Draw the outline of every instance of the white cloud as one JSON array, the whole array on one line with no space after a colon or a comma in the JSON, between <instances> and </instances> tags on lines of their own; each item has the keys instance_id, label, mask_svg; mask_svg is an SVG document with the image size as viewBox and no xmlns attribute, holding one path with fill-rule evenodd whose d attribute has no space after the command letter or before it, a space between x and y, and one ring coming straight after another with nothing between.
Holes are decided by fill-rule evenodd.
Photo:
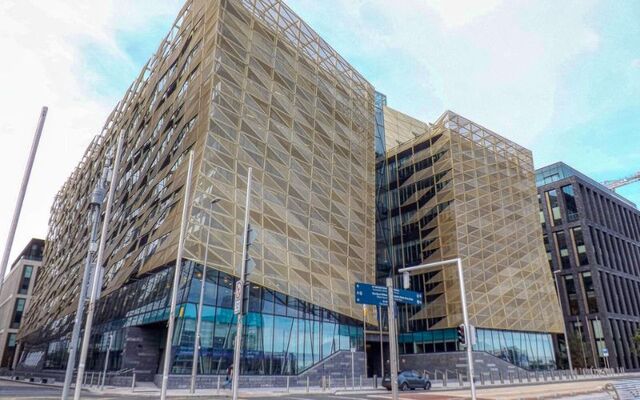
<instances>
[{"instance_id":1,"label":"white cloud","mask_svg":"<svg viewBox=\"0 0 640 400\"><path fill-rule=\"evenodd\" d=\"M293 8L303 10L306 16L320 22L320 28L339 38L334 43L339 51L350 53L353 58L364 57L368 60L398 60L391 66L406 75L397 80L389 79L389 72L378 82L372 80L379 90L387 94L389 105L431 122L445 109L452 109L525 146L530 146L545 130L558 113L558 104L564 101L562 89L567 67L579 57L597 51L600 45L600 36L591 26L596 1L554 2L550 1L510 2L499 1L409 0L390 2L386 0L340 1L328 12L323 2L314 5L312 0L293 0ZM399 87L396 82L408 79L407 74L413 79L413 93L406 93L407 86ZM329 18L332 13L340 18ZM329 19L331 24L321 25Z\"/></svg>"},{"instance_id":2,"label":"white cloud","mask_svg":"<svg viewBox=\"0 0 640 400\"><path fill-rule=\"evenodd\" d=\"M121 63L132 63L116 41L117 34L126 31L144 30L150 20L161 18L172 20L180 6L175 1L159 3L148 1L131 3L123 0L115 0L91 2L81 1L49 0L45 2L21 0L5 0L0 7L0 46L5 56L0 67L0 162L2 193L0 200L0 243L4 244L37 119L41 105L48 105L49 111L13 248L12 256L16 255L32 236L45 237L50 206L57 191L76 165L92 137L99 132L104 121L118 99L99 97L91 87L91 71L83 70L82 46L98 47Z\"/></svg>"},{"instance_id":3,"label":"white cloud","mask_svg":"<svg viewBox=\"0 0 640 400\"><path fill-rule=\"evenodd\" d=\"M481 1L473 0L429 0L425 3L436 12L446 27L459 27L471 22L475 19L491 12L503 2L502 0L485 0Z\"/></svg>"}]
</instances>

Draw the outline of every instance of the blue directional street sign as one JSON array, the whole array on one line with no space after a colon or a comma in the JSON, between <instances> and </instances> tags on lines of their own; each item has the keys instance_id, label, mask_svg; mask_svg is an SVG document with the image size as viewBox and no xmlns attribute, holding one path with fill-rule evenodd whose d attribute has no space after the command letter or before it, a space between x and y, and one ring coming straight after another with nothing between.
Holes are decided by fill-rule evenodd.
<instances>
[{"instance_id":1,"label":"blue directional street sign","mask_svg":"<svg viewBox=\"0 0 640 400\"><path fill-rule=\"evenodd\" d=\"M422 299L422 295L418 292L400 289L394 289L394 300L397 302L415 305L419 305L423 304Z\"/></svg>"},{"instance_id":2,"label":"blue directional street sign","mask_svg":"<svg viewBox=\"0 0 640 400\"><path fill-rule=\"evenodd\" d=\"M383 286L374 285L363 283L355 283L355 299L357 304L365 304L381 306L388 306L388 295L387 288ZM422 297L421 293L417 292L399 289L394 289L394 300L397 302L418 305L422 305Z\"/></svg>"}]
</instances>

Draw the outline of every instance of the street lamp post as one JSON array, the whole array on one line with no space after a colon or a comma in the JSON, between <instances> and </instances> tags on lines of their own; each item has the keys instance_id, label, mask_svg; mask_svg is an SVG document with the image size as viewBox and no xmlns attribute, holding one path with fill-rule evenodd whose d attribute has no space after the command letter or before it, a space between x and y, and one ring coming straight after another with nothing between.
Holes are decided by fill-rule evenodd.
<instances>
[{"instance_id":1,"label":"street lamp post","mask_svg":"<svg viewBox=\"0 0 640 400\"><path fill-rule=\"evenodd\" d=\"M471 393L472 400L476 400L476 391L474 378L473 354L472 349L471 326L469 322L466 298L466 293L461 258L456 258L447 260L399 269L398 272L405 274L419 270L423 270L454 263L457 264L457 269L460 286L460 291L464 324L466 337L466 344L468 371ZM409 279L404 281L409 284Z\"/></svg>"},{"instance_id":2,"label":"street lamp post","mask_svg":"<svg viewBox=\"0 0 640 400\"><path fill-rule=\"evenodd\" d=\"M171 363L173 339L177 298L180 281L182 258L184 250L184 238L186 234L190 201L190 195L193 171L194 159L194 154L192 149L189 153L189 158L188 167L183 199L182 215L178 242L178 246L172 288L171 295L170 310L168 318L166 342L164 352L163 368L161 392L161 400L165 400L169 381L169 375Z\"/></svg>"},{"instance_id":3,"label":"street lamp post","mask_svg":"<svg viewBox=\"0 0 640 400\"><path fill-rule=\"evenodd\" d=\"M247 189L245 205L245 210L243 234L243 242L240 279L237 283L235 297L234 312L237 318L236 333L234 349L232 384L232 400L238 400L238 389L240 370L240 361L244 320L244 288L248 272L247 269L249 258L248 251L251 243L250 232L250 204L251 192L252 168L249 166L247 178Z\"/></svg>"},{"instance_id":4,"label":"street lamp post","mask_svg":"<svg viewBox=\"0 0 640 400\"><path fill-rule=\"evenodd\" d=\"M210 222L211 218L209 214L207 230L203 270L201 278L201 282L199 300L197 314L196 330L192 365L191 380L190 392L192 395L195 391L197 371L199 362L198 364L199 351L201 344L201 328L203 309L205 286L207 271L209 242L210 238ZM221 199L217 198L210 202L210 212L213 205Z\"/></svg>"},{"instance_id":5,"label":"street lamp post","mask_svg":"<svg viewBox=\"0 0 640 400\"><path fill-rule=\"evenodd\" d=\"M75 363L80 337L80 333L83 320L86 297L86 292L90 282L91 276L91 266L98 248L97 239L101 205L104 198L106 182L107 177L104 171L90 198L89 223L90 235L83 273L74 320L72 331L72 335L69 343L68 354L65 376L61 396L61 400L66 400L69 394L74 371Z\"/></svg>"},{"instance_id":6,"label":"street lamp post","mask_svg":"<svg viewBox=\"0 0 640 400\"><path fill-rule=\"evenodd\" d=\"M84 374L92 330L92 327L96 304L102 284L102 277L104 273L103 263L111 211L118 181L119 168L124 140L124 132L121 132L118 138L116 148L115 159L113 165L106 167L104 173L110 182L109 189L98 249L94 266L87 311L84 333L82 341L74 394L74 400L80 400L82 385L82 379ZM106 188L105 183L102 188Z\"/></svg>"},{"instance_id":7,"label":"street lamp post","mask_svg":"<svg viewBox=\"0 0 640 400\"><path fill-rule=\"evenodd\" d=\"M571 376L575 375L574 374L573 365L570 351L569 338L565 319L564 318L564 314L562 311L562 304L560 300L560 290L559 281L560 275L559 277L560 270L554 270L553 274L557 292L558 303L559 305L562 317L564 334L565 340L565 346L567 353L568 362Z\"/></svg>"}]
</instances>

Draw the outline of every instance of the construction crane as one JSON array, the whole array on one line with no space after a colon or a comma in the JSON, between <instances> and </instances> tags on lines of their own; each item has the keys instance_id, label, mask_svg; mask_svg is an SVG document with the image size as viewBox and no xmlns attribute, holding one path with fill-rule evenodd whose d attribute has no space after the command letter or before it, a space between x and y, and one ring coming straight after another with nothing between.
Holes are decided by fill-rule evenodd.
<instances>
[{"instance_id":1,"label":"construction crane","mask_svg":"<svg viewBox=\"0 0 640 400\"><path fill-rule=\"evenodd\" d=\"M612 190L614 190L620 187L636 182L640 182L640 170L629 176L621 179L604 181L603 185Z\"/></svg>"}]
</instances>

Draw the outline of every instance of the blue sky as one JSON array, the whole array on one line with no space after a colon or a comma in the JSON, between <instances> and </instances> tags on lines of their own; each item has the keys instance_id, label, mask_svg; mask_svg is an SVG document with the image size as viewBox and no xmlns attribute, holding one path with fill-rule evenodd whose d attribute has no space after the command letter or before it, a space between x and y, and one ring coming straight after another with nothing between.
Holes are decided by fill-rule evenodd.
<instances>
[{"instance_id":1,"label":"blue sky","mask_svg":"<svg viewBox=\"0 0 640 400\"><path fill-rule=\"evenodd\" d=\"M640 23L640 1L630 0L609 1L587 0L540 1L472 0L289 0L288 4L377 88L387 95L390 106L420 119L433 122L446 108L457 112L533 150L536 167L562 160L599 181L625 176L640 169ZM40 106L47 103L50 111L14 248L21 248L32 235L44 237L52 198L75 166L93 136L100 131L103 121L168 31L183 1L109 0L86 2L79 0L5 0L0 7L0 47L13 54L15 62L2 64L0 106L5 112L0 115L0 170L17 172L3 175L3 187L17 188ZM14 194L0 199L0 237L4 239L15 200ZM640 205L640 183L618 190L622 194Z\"/></svg>"},{"instance_id":2,"label":"blue sky","mask_svg":"<svg viewBox=\"0 0 640 400\"><path fill-rule=\"evenodd\" d=\"M640 1L599 2L595 1L537 2L461 2L454 4L408 0L398 1L391 8L386 1L333 0L320 2L313 0L290 0L288 4L381 91L387 94L390 106L427 121L433 121L446 109L452 109L533 150L537 167L562 160L599 181L625 176L640 170L640 23ZM118 99L169 29L173 16L161 15L146 22L143 29L116 29L114 39L130 63L109 62L109 49L87 45L82 50L84 61L82 68L89 70L94 77L91 86L96 95ZM618 190L634 202L640 203L640 183Z\"/></svg>"}]
</instances>

